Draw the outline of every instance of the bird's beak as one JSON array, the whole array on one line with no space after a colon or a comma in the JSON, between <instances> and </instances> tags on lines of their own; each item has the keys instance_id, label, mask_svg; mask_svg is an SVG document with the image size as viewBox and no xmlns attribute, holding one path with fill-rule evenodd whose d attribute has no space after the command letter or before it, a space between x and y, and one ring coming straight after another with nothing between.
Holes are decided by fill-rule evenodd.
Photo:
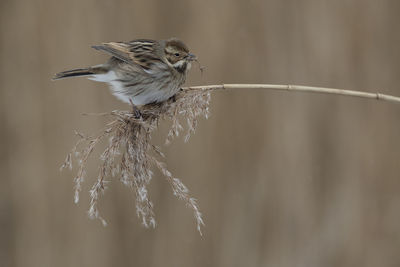
<instances>
[{"instance_id":1,"label":"bird's beak","mask_svg":"<svg viewBox=\"0 0 400 267\"><path fill-rule=\"evenodd\" d=\"M191 61L197 60L197 57L193 54L189 53L187 56L187 58L190 62Z\"/></svg>"}]
</instances>

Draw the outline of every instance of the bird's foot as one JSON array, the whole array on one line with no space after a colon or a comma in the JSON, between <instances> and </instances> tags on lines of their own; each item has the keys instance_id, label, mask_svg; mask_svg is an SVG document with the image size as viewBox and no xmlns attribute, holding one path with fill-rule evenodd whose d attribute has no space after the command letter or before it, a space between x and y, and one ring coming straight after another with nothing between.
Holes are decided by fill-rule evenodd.
<instances>
[{"instance_id":1,"label":"bird's foot","mask_svg":"<svg viewBox=\"0 0 400 267\"><path fill-rule=\"evenodd\" d=\"M136 120L137 119L142 119L142 117L143 119L142 114L138 107L133 103L132 99L129 99L130 103L132 107L132 112Z\"/></svg>"}]
</instances>

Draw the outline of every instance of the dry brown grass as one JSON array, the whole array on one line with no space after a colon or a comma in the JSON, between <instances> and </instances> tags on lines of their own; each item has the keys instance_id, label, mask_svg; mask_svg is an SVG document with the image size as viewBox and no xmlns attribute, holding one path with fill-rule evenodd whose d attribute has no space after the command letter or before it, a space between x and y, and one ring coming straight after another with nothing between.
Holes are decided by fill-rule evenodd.
<instances>
[{"instance_id":1,"label":"dry brown grass","mask_svg":"<svg viewBox=\"0 0 400 267\"><path fill-rule=\"evenodd\" d=\"M159 147L151 144L151 134L157 127L160 120L168 119L172 121L171 127L166 138L167 145L184 130L179 119L183 117L187 122L187 132L184 138L185 143L195 131L198 117L203 116L207 118L209 114L210 91L225 89L267 89L300 92L309 92L342 95L395 102L400 103L400 98L393 96L376 93L370 93L339 89L292 85L244 84L225 84L216 85L189 87L182 90L172 98L162 103L143 106L140 110L142 116L138 118L136 111L114 111L102 114L113 118L100 133L92 136L86 136L80 133L75 132L80 138L67 157L61 169L68 167L72 170L72 159L74 154L78 162L78 170L75 179L75 203L79 203L79 195L85 175L86 162L98 143L108 137L110 141L108 145L101 155L100 171L97 179L90 191L89 217L100 219L105 226L107 222L100 216L98 206L99 198L106 188L106 178L118 176L121 182L125 185L132 188L136 196L136 207L137 213L145 227L155 227L155 221L152 203L148 197L147 187L153 175L152 168L155 166L166 177L172 188L174 195L181 199L193 210L198 230L201 234L202 217L195 199L189 195L189 190L179 179L174 177L163 162L158 159L164 157Z\"/></svg>"},{"instance_id":2,"label":"dry brown grass","mask_svg":"<svg viewBox=\"0 0 400 267\"><path fill-rule=\"evenodd\" d=\"M159 104L144 105L140 110L142 117L137 119L133 111L114 111L100 115L110 116L112 120L97 134L89 136L76 132L79 140L68 155L61 169L68 168L72 169L72 161L75 156L78 166L77 174L74 179L75 183L75 203L79 203L79 196L86 173L86 167L89 157L100 142L108 139L109 143L101 155L100 170L96 181L90 191L89 217L100 219L104 226L106 222L100 214L98 205L100 196L104 193L106 187L107 179L111 177L118 177L123 184L131 188L135 192L137 213L145 227L155 227L156 223L153 210L153 204L148 196L148 186L153 175L152 169L156 167L164 175L171 186L174 195L185 202L187 206L193 210L198 230L201 234L202 217L195 199L189 195L189 190L178 178L174 177L161 160L164 156L159 147L151 144L151 134L157 127L160 120L168 119L172 121L171 127L166 138L167 145L185 129L181 124L180 119L187 120L187 131L184 137L186 142L195 131L199 115L208 118L209 113L210 91L206 90L184 90L177 94L174 98Z\"/></svg>"}]
</instances>

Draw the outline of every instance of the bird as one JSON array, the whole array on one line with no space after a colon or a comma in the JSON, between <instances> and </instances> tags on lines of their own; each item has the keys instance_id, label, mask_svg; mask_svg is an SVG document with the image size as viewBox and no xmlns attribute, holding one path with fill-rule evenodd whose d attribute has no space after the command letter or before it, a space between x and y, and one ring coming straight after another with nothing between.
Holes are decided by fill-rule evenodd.
<instances>
[{"instance_id":1,"label":"bird","mask_svg":"<svg viewBox=\"0 0 400 267\"><path fill-rule=\"evenodd\" d=\"M169 99L179 92L186 79L187 74L191 67L191 61L197 61L197 57L189 51L188 47L180 40L176 38L170 38L166 40L137 39L127 42L109 42L91 46L96 50L104 52L111 56L106 63L85 68L79 68L56 73L52 80L74 77L85 77L94 81L108 83L110 87L112 94L122 101L136 106L140 106L155 103L160 103Z\"/></svg>"}]
</instances>

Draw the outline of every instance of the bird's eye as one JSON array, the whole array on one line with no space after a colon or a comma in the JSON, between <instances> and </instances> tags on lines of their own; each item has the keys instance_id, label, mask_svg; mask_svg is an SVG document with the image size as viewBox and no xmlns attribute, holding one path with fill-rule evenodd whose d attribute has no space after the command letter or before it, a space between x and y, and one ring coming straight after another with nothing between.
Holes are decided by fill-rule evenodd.
<instances>
[{"instance_id":1,"label":"bird's eye","mask_svg":"<svg viewBox=\"0 0 400 267\"><path fill-rule=\"evenodd\" d=\"M179 57L181 55L178 53L173 54L177 57Z\"/></svg>"}]
</instances>

